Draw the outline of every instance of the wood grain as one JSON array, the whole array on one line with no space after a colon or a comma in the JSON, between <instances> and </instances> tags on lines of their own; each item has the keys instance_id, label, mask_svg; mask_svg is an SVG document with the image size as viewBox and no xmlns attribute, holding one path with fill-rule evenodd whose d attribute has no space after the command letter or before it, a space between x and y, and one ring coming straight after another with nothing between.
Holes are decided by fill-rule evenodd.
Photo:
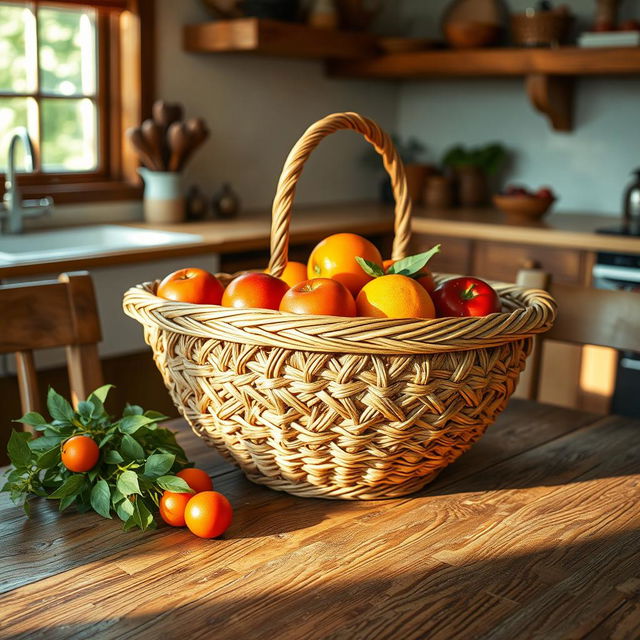
<instances>
[{"instance_id":1,"label":"wood grain","mask_svg":"<svg viewBox=\"0 0 640 640\"><path fill-rule=\"evenodd\" d=\"M33 356L33 350L54 347L66 347L71 392L74 402L85 399L89 392L102 385L102 376L99 357L96 344L102 339L94 290L91 278L86 271L70 274L61 274L57 280L43 282L0 286L0 307L11 311L0 314L0 353L16 353L16 360L22 409L23 413L39 409L38 381Z\"/></svg>"},{"instance_id":2,"label":"wood grain","mask_svg":"<svg viewBox=\"0 0 640 640\"><path fill-rule=\"evenodd\" d=\"M254 18L242 18L234 20L225 20L184 26L183 35L183 48L188 52L199 53L247 52L255 54L303 58L317 58L348 59L370 57L377 53L376 40L372 35L361 32L351 32L313 28L306 25Z\"/></svg>"},{"instance_id":3,"label":"wood grain","mask_svg":"<svg viewBox=\"0 0 640 640\"><path fill-rule=\"evenodd\" d=\"M179 439L215 475L215 485L230 496L236 510L234 524L221 540L205 541L166 526L150 534L123 534L115 523L90 515L59 515L45 503L30 523L13 514L4 495L0 500L0 532L8 545L1 573L3 615L0 633L11 637L100 638L216 637L221 638L455 638L635 638L640 632L638 602L640 448L637 421L614 417L598 420L590 414L515 401L479 444L428 489L410 498L371 503L304 500L251 485L184 430Z\"/></svg>"},{"instance_id":4,"label":"wood grain","mask_svg":"<svg viewBox=\"0 0 640 640\"><path fill-rule=\"evenodd\" d=\"M517 48L454 50L433 50L393 54L360 60L337 61L328 66L332 75L353 77L394 79L457 76L522 76L532 74L549 74L563 76L627 74L636 75L640 72L640 50L633 48L602 48L594 49L571 47L562 47L549 49Z\"/></svg>"}]
</instances>

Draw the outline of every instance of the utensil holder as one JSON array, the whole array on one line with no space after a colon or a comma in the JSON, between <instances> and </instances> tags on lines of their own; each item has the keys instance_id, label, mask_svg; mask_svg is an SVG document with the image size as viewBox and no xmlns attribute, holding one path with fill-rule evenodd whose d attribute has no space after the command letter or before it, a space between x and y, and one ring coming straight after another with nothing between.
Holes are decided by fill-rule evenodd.
<instances>
[{"instance_id":1,"label":"utensil holder","mask_svg":"<svg viewBox=\"0 0 640 640\"><path fill-rule=\"evenodd\" d=\"M151 224L176 224L182 222L186 219L186 201L182 186L182 174L175 172L167 172L153 171L141 167L138 171L144 182L143 211L145 221Z\"/></svg>"}]
</instances>

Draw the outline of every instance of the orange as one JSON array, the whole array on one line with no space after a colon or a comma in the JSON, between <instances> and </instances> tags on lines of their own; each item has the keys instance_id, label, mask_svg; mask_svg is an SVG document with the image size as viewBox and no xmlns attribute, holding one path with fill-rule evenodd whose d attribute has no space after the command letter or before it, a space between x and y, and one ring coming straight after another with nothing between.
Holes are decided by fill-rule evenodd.
<instances>
[{"instance_id":1,"label":"orange","mask_svg":"<svg viewBox=\"0 0 640 640\"><path fill-rule=\"evenodd\" d=\"M308 279L307 270L307 266L301 262L289 261L280 277L290 288Z\"/></svg>"},{"instance_id":2,"label":"orange","mask_svg":"<svg viewBox=\"0 0 640 640\"><path fill-rule=\"evenodd\" d=\"M336 280L345 286L355 296L366 283L372 280L372 277L366 274L355 260L358 256L382 267L382 257L377 248L368 240L358 235L349 233L339 233L328 237L321 241L313 250L310 256L307 267L309 279L320 278L330 278Z\"/></svg>"},{"instance_id":3,"label":"orange","mask_svg":"<svg viewBox=\"0 0 640 640\"><path fill-rule=\"evenodd\" d=\"M187 504L194 494L188 493L176 493L168 491L164 491L159 504L159 513L164 522L175 527L181 527L185 526L185 509Z\"/></svg>"},{"instance_id":4,"label":"orange","mask_svg":"<svg viewBox=\"0 0 640 640\"><path fill-rule=\"evenodd\" d=\"M233 511L228 499L223 495L215 491L204 491L193 496L187 504L184 513L186 524L190 531L201 538L214 538L224 533L232 521Z\"/></svg>"},{"instance_id":5,"label":"orange","mask_svg":"<svg viewBox=\"0 0 640 640\"><path fill-rule=\"evenodd\" d=\"M352 317L356 314L355 302L350 292L338 281L326 278L318 278L305 281L291 288L284 296L280 305L280 311L299 314L328 315Z\"/></svg>"},{"instance_id":6,"label":"orange","mask_svg":"<svg viewBox=\"0 0 640 640\"><path fill-rule=\"evenodd\" d=\"M374 279L363 287L356 300L358 315L369 317L407 318L436 318L435 309L431 298L424 288L415 280L407 276L392 274L378 277Z\"/></svg>"},{"instance_id":7,"label":"orange","mask_svg":"<svg viewBox=\"0 0 640 640\"><path fill-rule=\"evenodd\" d=\"M83 435L78 435L70 438L62 445L61 458L63 465L69 470L73 472L85 472L90 470L97 464L100 454L99 447L91 437Z\"/></svg>"},{"instance_id":8,"label":"orange","mask_svg":"<svg viewBox=\"0 0 640 640\"><path fill-rule=\"evenodd\" d=\"M425 266L420 271L420 276L413 278L422 285L429 294L433 293L436 287L434 279L431 270ZM383 261L383 268L386 273L390 266L397 262L397 260L389 259Z\"/></svg>"},{"instance_id":9,"label":"orange","mask_svg":"<svg viewBox=\"0 0 640 640\"><path fill-rule=\"evenodd\" d=\"M184 480L192 490L196 492L209 491L213 489L213 484L209 475L203 470L195 468L186 468L176 473L176 476Z\"/></svg>"}]
</instances>

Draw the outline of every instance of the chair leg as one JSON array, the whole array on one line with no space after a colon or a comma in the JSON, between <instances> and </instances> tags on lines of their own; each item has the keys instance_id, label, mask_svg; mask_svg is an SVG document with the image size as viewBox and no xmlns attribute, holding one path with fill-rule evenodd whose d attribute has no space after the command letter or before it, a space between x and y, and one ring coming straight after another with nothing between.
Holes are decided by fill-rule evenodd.
<instances>
[{"instance_id":1,"label":"chair leg","mask_svg":"<svg viewBox=\"0 0 640 640\"><path fill-rule=\"evenodd\" d=\"M21 404L23 415L32 411L41 411L36 370L33 353L32 351L21 351L16 353L16 360L17 374ZM26 431L34 432L33 428L28 425L23 425L23 429Z\"/></svg>"},{"instance_id":2,"label":"chair leg","mask_svg":"<svg viewBox=\"0 0 640 640\"><path fill-rule=\"evenodd\" d=\"M79 401L85 400L91 392L103 385L103 379L97 347L95 344L84 344L82 345L74 345L66 347L68 371L72 402L75 408Z\"/></svg>"}]
</instances>

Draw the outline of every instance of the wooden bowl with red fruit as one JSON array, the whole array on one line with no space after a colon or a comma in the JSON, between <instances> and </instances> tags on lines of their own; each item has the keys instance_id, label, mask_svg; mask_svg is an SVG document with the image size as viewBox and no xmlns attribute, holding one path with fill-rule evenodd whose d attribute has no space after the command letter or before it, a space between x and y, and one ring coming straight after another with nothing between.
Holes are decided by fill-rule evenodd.
<instances>
[{"instance_id":1,"label":"wooden bowl with red fruit","mask_svg":"<svg viewBox=\"0 0 640 640\"><path fill-rule=\"evenodd\" d=\"M511 219L519 221L533 221L541 219L550 209L557 199L551 188L547 187L542 187L536 191L531 191L524 187L516 186L509 186L501 193L493 196L493 201L494 205Z\"/></svg>"}]
</instances>

